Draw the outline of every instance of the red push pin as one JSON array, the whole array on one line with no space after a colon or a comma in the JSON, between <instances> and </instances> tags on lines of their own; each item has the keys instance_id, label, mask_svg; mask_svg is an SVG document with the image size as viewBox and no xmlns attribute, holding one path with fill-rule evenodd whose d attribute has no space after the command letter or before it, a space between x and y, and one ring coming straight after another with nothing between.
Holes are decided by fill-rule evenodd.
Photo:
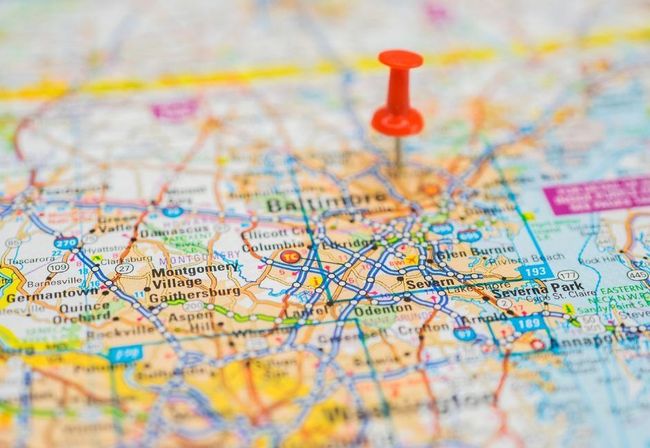
<instances>
[{"instance_id":1,"label":"red push pin","mask_svg":"<svg viewBox=\"0 0 650 448\"><path fill-rule=\"evenodd\" d=\"M416 134L422 130L424 123L421 114L415 109L410 106L409 93L409 70L422 65L423 59L419 54L404 50L388 50L380 53L378 57L381 62L390 67L390 74L387 99L386 105L376 110L371 123L374 129L383 134L395 137L394 172L398 173L401 168L401 137Z\"/></svg>"}]
</instances>

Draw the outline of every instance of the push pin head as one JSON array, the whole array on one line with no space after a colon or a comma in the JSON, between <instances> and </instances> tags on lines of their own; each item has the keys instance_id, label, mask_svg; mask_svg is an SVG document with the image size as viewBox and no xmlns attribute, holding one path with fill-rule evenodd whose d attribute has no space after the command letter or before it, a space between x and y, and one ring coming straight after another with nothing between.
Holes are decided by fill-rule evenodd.
<instances>
[{"instance_id":1,"label":"push pin head","mask_svg":"<svg viewBox=\"0 0 650 448\"><path fill-rule=\"evenodd\" d=\"M422 129L424 124L421 114L415 109L410 106L409 91L409 69L421 66L423 62L422 57L416 53L404 50L388 50L379 53L379 60L390 68L390 74L387 99L386 105L376 110L371 123L374 129L385 135L396 137L402 137L419 133Z\"/></svg>"},{"instance_id":2,"label":"push pin head","mask_svg":"<svg viewBox=\"0 0 650 448\"><path fill-rule=\"evenodd\" d=\"M420 66L423 62L422 56L406 50L388 50L379 54L379 60L384 64L390 67L390 73L387 100L386 105L376 110L371 122L374 129L385 135L395 137L395 144L392 171L394 175L400 175L402 160L402 152L401 137L419 133L422 129L424 124L421 114L415 109L410 106L409 91L409 70Z\"/></svg>"}]
</instances>

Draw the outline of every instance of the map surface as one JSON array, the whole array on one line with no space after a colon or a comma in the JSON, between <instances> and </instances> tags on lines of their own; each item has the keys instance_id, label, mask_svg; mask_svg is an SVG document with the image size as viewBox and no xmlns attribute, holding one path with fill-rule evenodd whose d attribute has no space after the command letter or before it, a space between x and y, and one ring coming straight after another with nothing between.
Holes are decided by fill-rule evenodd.
<instances>
[{"instance_id":1,"label":"map surface","mask_svg":"<svg viewBox=\"0 0 650 448\"><path fill-rule=\"evenodd\" d=\"M0 6L0 350L0 447L384 447L388 446L501 447L641 447L650 444L650 261L650 6L647 1L280 1L142 1L80 2L4 1ZM370 116L385 100L388 71L375 58L385 48L405 48L422 53L426 64L412 73L412 102L426 119L425 131L403 141L404 165L398 176L390 170L392 140L370 130Z\"/></svg>"}]
</instances>

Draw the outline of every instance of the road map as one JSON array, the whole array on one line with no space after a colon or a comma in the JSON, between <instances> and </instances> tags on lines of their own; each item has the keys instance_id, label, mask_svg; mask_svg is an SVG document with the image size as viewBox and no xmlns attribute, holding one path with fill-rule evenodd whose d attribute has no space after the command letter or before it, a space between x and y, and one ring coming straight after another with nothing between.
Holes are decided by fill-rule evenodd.
<instances>
[{"instance_id":1,"label":"road map","mask_svg":"<svg viewBox=\"0 0 650 448\"><path fill-rule=\"evenodd\" d=\"M650 442L650 6L647 0L603 1L368 0L40 1L2 1L0 8L0 447L648 447ZM385 103L388 69L376 59L379 51L401 47L424 55L424 65L411 73L411 101L426 121L423 133L402 139L403 165L397 174L391 167L393 141L370 127L373 111Z\"/></svg>"}]
</instances>

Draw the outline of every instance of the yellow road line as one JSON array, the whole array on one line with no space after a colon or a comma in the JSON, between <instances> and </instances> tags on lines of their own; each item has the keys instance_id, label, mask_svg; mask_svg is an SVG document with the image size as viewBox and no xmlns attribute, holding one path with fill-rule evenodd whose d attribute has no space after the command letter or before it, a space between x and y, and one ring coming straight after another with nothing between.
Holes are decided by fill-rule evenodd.
<instances>
[{"instance_id":1,"label":"yellow road line","mask_svg":"<svg viewBox=\"0 0 650 448\"><path fill-rule=\"evenodd\" d=\"M43 100L52 99L72 91L96 95L136 91L156 90L183 87L194 87L229 84L243 84L260 80L268 80L335 73L336 67L330 62L324 61L312 66L302 66L293 64L253 68L240 71L224 71L205 74L182 73L162 76L155 80L132 79L109 79L94 81L75 87L62 81L46 80L23 87L11 89L0 88L0 101L25 100ZM425 55L425 64L431 66L450 66L466 63L477 63L491 61L504 56L527 57L554 53L568 48L587 49L611 46L621 42L636 43L650 43L650 26L630 30L613 29L596 32L577 39L549 39L533 45L526 45L519 43L512 44L509 49L499 49L487 47L477 47L459 48L444 52ZM358 58L350 63L353 69L364 72L381 69L381 65L374 56Z\"/></svg>"}]
</instances>

